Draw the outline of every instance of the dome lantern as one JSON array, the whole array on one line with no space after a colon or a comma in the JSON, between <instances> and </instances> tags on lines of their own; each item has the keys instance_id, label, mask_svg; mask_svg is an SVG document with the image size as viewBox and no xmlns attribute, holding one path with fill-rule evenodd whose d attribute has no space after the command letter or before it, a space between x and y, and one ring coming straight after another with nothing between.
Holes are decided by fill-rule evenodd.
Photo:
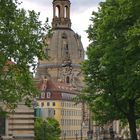
<instances>
[{"instance_id":1,"label":"dome lantern","mask_svg":"<svg viewBox=\"0 0 140 140\"><path fill-rule=\"evenodd\" d=\"M70 1L68 0L54 0L53 3L53 17L52 26L54 29L59 28L71 28L70 12Z\"/></svg>"}]
</instances>

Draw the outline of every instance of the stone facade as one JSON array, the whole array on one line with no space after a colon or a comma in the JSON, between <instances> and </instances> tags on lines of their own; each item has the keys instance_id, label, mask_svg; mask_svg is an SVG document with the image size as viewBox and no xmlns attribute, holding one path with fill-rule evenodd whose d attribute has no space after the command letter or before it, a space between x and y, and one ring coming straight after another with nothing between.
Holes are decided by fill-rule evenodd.
<instances>
[{"instance_id":1,"label":"stone facade","mask_svg":"<svg viewBox=\"0 0 140 140\"><path fill-rule=\"evenodd\" d=\"M34 140L34 112L33 108L26 107L24 103L20 103L17 108L6 117L4 121L5 121L5 125L4 123L3 125L5 128L4 132L2 136L3 139L8 140ZM3 104L0 105L3 106Z\"/></svg>"},{"instance_id":2,"label":"stone facade","mask_svg":"<svg viewBox=\"0 0 140 140\"><path fill-rule=\"evenodd\" d=\"M49 58L48 60L39 61L36 77L38 79L44 78L51 79L58 81L61 81L75 85L77 83L80 87L82 83L82 76L80 67L80 63L84 60L84 50L81 41L81 37L77 34L71 29L70 10L70 1L68 0L62 0L64 1L58 0L54 0L53 3L53 12L54 10L52 25L53 29L51 37L47 35L44 39L46 46L44 49L47 54L48 54ZM58 12L58 16L56 16L56 11Z\"/></svg>"}]
</instances>

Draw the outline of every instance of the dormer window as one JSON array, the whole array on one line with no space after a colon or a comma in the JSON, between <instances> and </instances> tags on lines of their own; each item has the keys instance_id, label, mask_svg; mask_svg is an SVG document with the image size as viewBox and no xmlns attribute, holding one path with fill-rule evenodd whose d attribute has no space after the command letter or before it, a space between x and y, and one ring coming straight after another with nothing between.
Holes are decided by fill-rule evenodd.
<instances>
[{"instance_id":1,"label":"dormer window","mask_svg":"<svg viewBox=\"0 0 140 140\"><path fill-rule=\"evenodd\" d=\"M42 92L41 95L41 99L44 99L45 97L45 92Z\"/></svg>"},{"instance_id":2,"label":"dormer window","mask_svg":"<svg viewBox=\"0 0 140 140\"><path fill-rule=\"evenodd\" d=\"M47 92L47 97L48 99L51 98L51 93L49 92Z\"/></svg>"}]
</instances>

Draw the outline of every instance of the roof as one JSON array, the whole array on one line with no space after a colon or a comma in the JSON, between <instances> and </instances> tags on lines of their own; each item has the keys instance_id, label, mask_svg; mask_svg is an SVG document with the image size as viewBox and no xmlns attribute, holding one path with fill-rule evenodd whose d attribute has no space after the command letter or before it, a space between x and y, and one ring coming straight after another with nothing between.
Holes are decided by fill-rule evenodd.
<instances>
[{"instance_id":1,"label":"roof","mask_svg":"<svg viewBox=\"0 0 140 140\"><path fill-rule=\"evenodd\" d=\"M47 90L51 90L60 91L71 92L75 92L75 91L74 87L69 84L62 82L55 81L51 80L48 80L47 85Z\"/></svg>"},{"instance_id":2,"label":"roof","mask_svg":"<svg viewBox=\"0 0 140 140\"><path fill-rule=\"evenodd\" d=\"M41 80L38 84L38 86L37 84L39 90L42 90L40 91L45 93L45 99L46 97L47 99L47 95L46 95L49 91L51 93L51 97L50 100L61 100L62 98L62 97L61 93L76 94L77 94L76 90L69 84L68 84L61 82L50 80Z\"/></svg>"}]
</instances>

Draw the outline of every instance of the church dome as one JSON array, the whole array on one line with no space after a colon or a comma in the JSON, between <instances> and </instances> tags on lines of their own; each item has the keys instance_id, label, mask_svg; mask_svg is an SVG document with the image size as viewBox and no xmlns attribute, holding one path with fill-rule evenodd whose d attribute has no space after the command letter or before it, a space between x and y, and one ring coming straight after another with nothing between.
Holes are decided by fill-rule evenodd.
<instances>
[{"instance_id":1,"label":"church dome","mask_svg":"<svg viewBox=\"0 0 140 140\"><path fill-rule=\"evenodd\" d=\"M83 46L81 42L81 37L76 33L72 30L70 30L62 28L63 29L58 29L53 31L53 34L51 38L49 39L48 44L47 51L48 49L48 54L50 58L50 61L47 63L51 62L50 63L62 64L65 59L69 58L72 62L73 64L77 64L81 63L81 62L84 58L84 51Z\"/></svg>"},{"instance_id":2,"label":"church dome","mask_svg":"<svg viewBox=\"0 0 140 140\"><path fill-rule=\"evenodd\" d=\"M82 77L81 73L80 64L84 59L84 51L83 46L81 40L81 36L80 36L71 29L70 10L70 1L68 0L54 0L53 3L53 14L52 27L52 31L51 35L47 35L44 39L45 45L46 43L45 50L47 55L49 59L45 60L39 60L38 71L36 76L39 77L45 77L49 79L52 79L65 82L68 83L73 83L73 85L76 85L76 83L81 83L78 81L82 81Z\"/></svg>"}]
</instances>

